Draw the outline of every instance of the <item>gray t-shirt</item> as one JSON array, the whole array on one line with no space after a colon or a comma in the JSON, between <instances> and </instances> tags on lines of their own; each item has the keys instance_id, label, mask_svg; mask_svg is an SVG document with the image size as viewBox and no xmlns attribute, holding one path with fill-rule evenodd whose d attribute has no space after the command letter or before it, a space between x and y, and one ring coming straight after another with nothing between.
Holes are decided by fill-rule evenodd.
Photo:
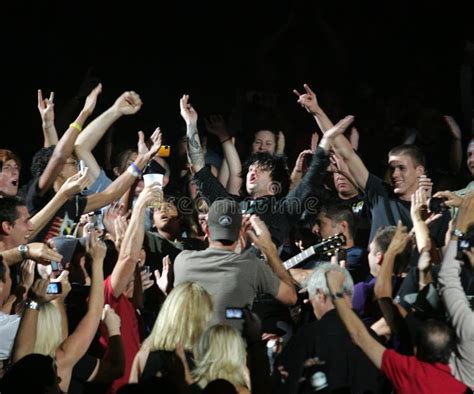
<instances>
[{"instance_id":1,"label":"gray t-shirt","mask_svg":"<svg viewBox=\"0 0 474 394\"><path fill-rule=\"evenodd\" d=\"M213 297L214 311L211 324L225 323L241 329L243 321L235 320L226 320L225 315L226 307L243 307L248 304L252 304L257 292L266 293L276 296L280 285L280 280L265 261L257 258L252 252L247 251L240 254L218 249L209 248L202 251L183 251L176 257L174 264L175 286L186 281L196 282L203 286Z\"/></svg>"}]
</instances>

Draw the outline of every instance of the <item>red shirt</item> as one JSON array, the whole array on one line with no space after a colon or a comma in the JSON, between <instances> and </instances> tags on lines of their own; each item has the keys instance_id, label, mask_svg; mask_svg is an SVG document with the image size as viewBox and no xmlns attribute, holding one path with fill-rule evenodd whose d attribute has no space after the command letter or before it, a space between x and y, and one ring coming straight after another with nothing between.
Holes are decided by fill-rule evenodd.
<instances>
[{"instance_id":1,"label":"red shirt","mask_svg":"<svg viewBox=\"0 0 474 394\"><path fill-rule=\"evenodd\" d=\"M122 386L128 383L130 373L133 361L136 354L140 348L140 342L138 321L132 304L125 295L121 295L117 298L113 296L113 292L111 284L111 276L108 276L104 283L104 300L105 304L109 304L120 317L121 321L121 334L125 355L125 372L123 377L114 381L113 383L111 392L114 393ZM103 334L99 341L107 348L108 338ZM107 351L105 356L107 357Z\"/></svg>"},{"instance_id":2,"label":"red shirt","mask_svg":"<svg viewBox=\"0 0 474 394\"><path fill-rule=\"evenodd\" d=\"M467 388L464 384L454 378L448 365L440 363L433 364L421 361L413 356L405 356L398 353L391 349L387 349L383 354L381 371L389 378L398 393L428 394L437 393L444 394L465 393Z\"/></svg>"}]
</instances>

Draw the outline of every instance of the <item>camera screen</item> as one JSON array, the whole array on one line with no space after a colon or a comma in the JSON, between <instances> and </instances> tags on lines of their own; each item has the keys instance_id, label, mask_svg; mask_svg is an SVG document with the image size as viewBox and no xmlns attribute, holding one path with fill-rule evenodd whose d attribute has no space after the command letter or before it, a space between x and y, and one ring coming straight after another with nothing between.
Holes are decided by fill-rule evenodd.
<instances>
[{"instance_id":1,"label":"camera screen","mask_svg":"<svg viewBox=\"0 0 474 394\"><path fill-rule=\"evenodd\" d=\"M51 284L50 282L47 288L47 294L60 294L61 292L61 284L58 282L52 282Z\"/></svg>"},{"instance_id":2,"label":"camera screen","mask_svg":"<svg viewBox=\"0 0 474 394\"><path fill-rule=\"evenodd\" d=\"M243 313L242 308L226 308L226 318L229 319L242 319L243 317Z\"/></svg>"}]
</instances>

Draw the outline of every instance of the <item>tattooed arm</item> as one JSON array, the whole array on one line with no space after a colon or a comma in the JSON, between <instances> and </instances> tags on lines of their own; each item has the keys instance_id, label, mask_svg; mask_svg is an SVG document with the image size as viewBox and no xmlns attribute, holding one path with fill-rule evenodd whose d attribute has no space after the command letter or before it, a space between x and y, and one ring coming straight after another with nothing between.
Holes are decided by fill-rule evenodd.
<instances>
[{"instance_id":1,"label":"tattooed arm","mask_svg":"<svg viewBox=\"0 0 474 394\"><path fill-rule=\"evenodd\" d=\"M202 169L205 165L204 156L201 146L197 128L197 122L198 116L196 112L189 102L189 96L184 94L180 100L180 109L181 115L185 121L187 126L187 149L188 159L192 166L193 172L196 173Z\"/></svg>"}]
</instances>

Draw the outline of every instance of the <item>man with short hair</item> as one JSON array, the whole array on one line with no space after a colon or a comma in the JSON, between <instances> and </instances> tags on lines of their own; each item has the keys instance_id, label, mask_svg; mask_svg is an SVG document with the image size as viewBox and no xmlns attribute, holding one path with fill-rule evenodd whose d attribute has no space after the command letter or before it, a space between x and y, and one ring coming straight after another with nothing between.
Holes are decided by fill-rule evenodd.
<instances>
[{"instance_id":1,"label":"man with short hair","mask_svg":"<svg viewBox=\"0 0 474 394\"><path fill-rule=\"evenodd\" d=\"M333 124L318 104L315 93L305 84L306 93L299 96L298 101L305 109L313 115L324 134L324 138L328 140L335 150L345 161L358 188L365 193L371 212L372 219L369 243L372 241L378 228L387 225L396 225L399 220L410 230L413 224L410 215L411 197L420 186L431 188L431 182L425 175L425 163L423 154L416 145L405 144L391 149L388 155L388 163L390 171L390 178L392 185L387 184L381 179L370 173L347 139L343 134L343 130L333 127ZM448 212L444 212L443 217L430 223L430 232L437 245L441 247L444 243L444 235L448 227L450 216ZM354 117L348 116L350 124Z\"/></svg>"},{"instance_id":2,"label":"man with short hair","mask_svg":"<svg viewBox=\"0 0 474 394\"><path fill-rule=\"evenodd\" d=\"M231 324L238 328L242 328L242 321L226 320L226 307L243 307L253 302L257 292L264 292L270 294L285 305L292 305L296 302L297 296L291 278L283 266L269 232L262 220L253 215L245 219L249 221L253 229L248 233L256 247L260 249L267 261L260 260L248 250L240 254L236 252L239 242L239 238L241 230L242 216L237 202L229 199L215 201L209 208L207 232L210 242L209 247L202 251L183 251L176 258L174 264L175 286L186 281L191 281L199 283L213 296L214 308L212 324L221 323Z\"/></svg>"},{"instance_id":3,"label":"man with short hair","mask_svg":"<svg viewBox=\"0 0 474 394\"><path fill-rule=\"evenodd\" d=\"M444 322L428 319L420 327L415 343L415 356L404 356L391 349L386 348L371 336L363 323L352 310L347 303L345 294L346 284L346 278L343 273L333 270L326 272L327 285L329 292L329 296L336 308L338 314L354 343L359 346L376 367L384 373L391 382L397 392L435 393L465 393L467 387L452 376L452 372L448 364L450 356L455 348L455 337L453 331Z\"/></svg>"},{"instance_id":4,"label":"man with short hair","mask_svg":"<svg viewBox=\"0 0 474 394\"><path fill-rule=\"evenodd\" d=\"M276 393L302 393L311 392L319 387L310 386L311 378L319 376L327 385L326 392L378 392L378 383L379 373L357 346L353 344L336 311L326 284L325 273L329 271L339 272L344 278L340 294L344 303L350 308L353 291L353 281L347 270L335 264L325 263L318 266L306 282L306 286L314 315L316 320L303 326L290 340L275 361L275 383L277 387Z\"/></svg>"}]
</instances>

